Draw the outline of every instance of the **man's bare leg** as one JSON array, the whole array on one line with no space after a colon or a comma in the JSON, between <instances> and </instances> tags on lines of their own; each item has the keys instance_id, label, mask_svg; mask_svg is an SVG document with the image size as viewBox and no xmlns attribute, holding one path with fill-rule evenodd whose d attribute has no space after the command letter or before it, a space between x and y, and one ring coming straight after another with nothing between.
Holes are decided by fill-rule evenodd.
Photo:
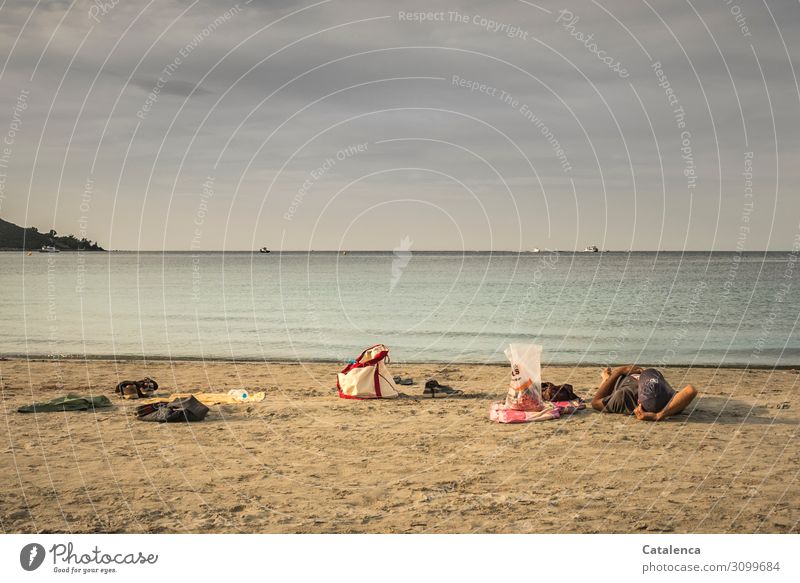
<instances>
[{"instance_id":1,"label":"man's bare leg","mask_svg":"<svg viewBox=\"0 0 800 583\"><path fill-rule=\"evenodd\" d=\"M644 412L640 404L634 412L637 418L641 420L652 421L660 421L669 417L677 414L684 410L692 401L697 396L697 390L690 384L674 395L671 401L662 411L656 413Z\"/></svg>"}]
</instances>

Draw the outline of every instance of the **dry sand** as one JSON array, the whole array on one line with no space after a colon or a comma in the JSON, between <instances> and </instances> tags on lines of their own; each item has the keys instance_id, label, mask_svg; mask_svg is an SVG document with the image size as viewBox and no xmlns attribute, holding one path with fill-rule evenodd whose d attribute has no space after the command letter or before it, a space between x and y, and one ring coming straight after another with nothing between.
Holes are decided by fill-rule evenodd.
<instances>
[{"instance_id":1,"label":"dry sand","mask_svg":"<svg viewBox=\"0 0 800 583\"><path fill-rule=\"evenodd\" d=\"M737 369L664 369L674 387L691 381L702 393L687 413L663 423L640 422L632 417L583 411L565 419L522 425L496 425L486 418L490 402L504 396L509 368L497 366L391 364L392 373L413 377L418 384L400 389L417 397L427 376L465 390L465 398L445 400L408 399L365 402L338 399L332 389L339 366L210 362L54 362L0 361L3 436L0 445L0 526L4 532L515 532L799 532L800 507L797 394L800 375L793 371L748 371ZM164 425L140 422L130 415L136 402L115 399L112 388L120 380L147 376L156 378L164 390L220 391L243 386L268 392L265 402L214 407L204 423ZM116 406L92 412L17 414L18 406L69 392L107 394ZM588 398L600 379L597 368L546 367L543 380L572 383L578 393Z\"/></svg>"}]
</instances>

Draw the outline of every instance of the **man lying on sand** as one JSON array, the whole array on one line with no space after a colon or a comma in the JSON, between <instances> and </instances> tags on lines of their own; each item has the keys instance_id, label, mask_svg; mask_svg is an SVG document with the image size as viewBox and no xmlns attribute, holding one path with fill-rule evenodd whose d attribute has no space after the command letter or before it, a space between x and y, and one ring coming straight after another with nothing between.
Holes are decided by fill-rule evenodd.
<instances>
[{"instance_id":1,"label":"man lying on sand","mask_svg":"<svg viewBox=\"0 0 800 583\"><path fill-rule=\"evenodd\" d=\"M660 421L683 411L697 395L697 391L692 385L688 385L680 391L676 393L658 370L651 368L644 370L639 366L629 365L611 369L606 367L601 373L603 381L592 400L592 407L599 411L609 413L635 414L638 420Z\"/></svg>"}]
</instances>

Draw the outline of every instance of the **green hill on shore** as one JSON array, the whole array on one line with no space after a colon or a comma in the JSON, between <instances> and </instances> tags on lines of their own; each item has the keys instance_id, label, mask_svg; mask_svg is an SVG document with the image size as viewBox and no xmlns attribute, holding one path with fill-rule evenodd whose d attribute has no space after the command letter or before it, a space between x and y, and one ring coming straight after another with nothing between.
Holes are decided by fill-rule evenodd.
<instances>
[{"instance_id":1,"label":"green hill on shore","mask_svg":"<svg viewBox=\"0 0 800 583\"><path fill-rule=\"evenodd\" d=\"M40 233L36 227L25 228L10 222L0 219L0 251L14 251L37 250L44 246L53 246L57 249L63 251L105 251L97 243L85 238L79 239L73 235L59 236L53 229L47 233Z\"/></svg>"}]
</instances>

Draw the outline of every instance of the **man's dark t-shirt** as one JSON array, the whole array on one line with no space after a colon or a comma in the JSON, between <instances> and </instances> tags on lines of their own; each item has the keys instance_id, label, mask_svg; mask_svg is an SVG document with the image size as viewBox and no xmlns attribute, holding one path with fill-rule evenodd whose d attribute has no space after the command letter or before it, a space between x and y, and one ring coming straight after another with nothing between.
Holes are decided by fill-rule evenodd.
<instances>
[{"instance_id":1,"label":"man's dark t-shirt","mask_svg":"<svg viewBox=\"0 0 800 583\"><path fill-rule=\"evenodd\" d=\"M626 375L619 378L612 393L602 399L604 407L604 411L609 413L632 414L638 404L638 384L639 374L634 375Z\"/></svg>"},{"instance_id":2,"label":"man's dark t-shirt","mask_svg":"<svg viewBox=\"0 0 800 583\"><path fill-rule=\"evenodd\" d=\"M610 413L632 414L639 404L640 391L639 386L640 374L620 376L611 394L602 399L604 406L604 411ZM675 392L666 380L654 369L649 369L644 372L650 378L655 375L659 381L653 394L656 402L654 413L664 408L671 400Z\"/></svg>"}]
</instances>

